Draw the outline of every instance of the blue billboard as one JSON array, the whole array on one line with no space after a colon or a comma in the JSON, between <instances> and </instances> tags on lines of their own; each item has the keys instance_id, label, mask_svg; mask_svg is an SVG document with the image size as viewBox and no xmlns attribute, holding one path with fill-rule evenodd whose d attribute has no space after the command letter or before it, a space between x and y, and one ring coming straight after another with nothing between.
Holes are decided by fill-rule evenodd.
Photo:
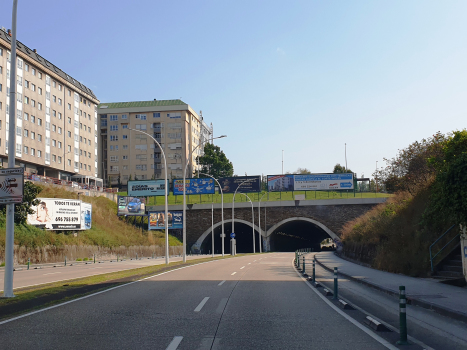
<instances>
[{"instance_id":1,"label":"blue billboard","mask_svg":"<svg viewBox=\"0 0 467 350\"><path fill-rule=\"evenodd\" d=\"M215 181L211 178L191 178L189 179L185 179L186 194L215 194ZM183 195L183 179L174 179L173 182L173 195Z\"/></svg>"},{"instance_id":2,"label":"blue billboard","mask_svg":"<svg viewBox=\"0 0 467 350\"><path fill-rule=\"evenodd\" d=\"M149 212L148 214L149 218L148 223L148 230L161 230L165 229L165 211L158 211L156 212ZM167 223L169 229L183 229L183 211L168 211L168 218Z\"/></svg>"},{"instance_id":3,"label":"blue billboard","mask_svg":"<svg viewBox=\"0 0 467 350\"><path fill-rule=\"evenodd\" d=\"M291 174L279 175L267 175L268 191L272 192L279 191L297 191L330 190L349 190L354 189L353 173L340 173L336 174L311 174L295 175Z\"/></svg>"},{"instance_id":4,"label":"blue billboard","mask_svg":"<svg viewBox=\"0 0 467 350\"><path fill-rule=\"evenodd\" d=\"M169 187L169 183L167 179L167 184L165 184L165 180L162 179L158 180L148 180L132 181L128 181L128 196L136 197L157 196L164 196L167 189L167 192Z\"/></svg>"}]
</instances>

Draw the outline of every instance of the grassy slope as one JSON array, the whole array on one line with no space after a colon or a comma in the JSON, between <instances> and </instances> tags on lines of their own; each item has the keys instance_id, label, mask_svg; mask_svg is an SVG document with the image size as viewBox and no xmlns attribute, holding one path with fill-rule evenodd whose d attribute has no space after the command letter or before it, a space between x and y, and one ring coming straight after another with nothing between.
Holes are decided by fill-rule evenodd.
<instances>
[{"instance_id":1,"label":"grassy slope","mask_svg":"<svg viewBox=\"0 0 467 350\"><path fill-rule=\"evenodd\" d=\"M405 193L399 193L360 217L346 224L342 231L342 238L344 245L344 251L347 256L356 258L371 265L375 268L396 273L401 273L414 276L427 276L430 271L429 246L449 227L449 223L443 223L444 230L440 232L431 229L423 224L423 215L430 199L430 188L421 191L415 196Z\"/></svg>"},{"instance_id":2,"label":"grassy slope","mask_svg":"<svg viewBox=\"0 0 467 350\"><path fill-rule=\"evenodd\" d=\"M93 204L92 221L92 228L88 230L80 231L78 237L64 233L59 233L52 231L41 230L29 225L15 225L15 244L22 246L32 247L48 245L54 245L61 246L65 244L88 245L97 245L105 247L127 246L138 245L155 245L164 246L164 233L160 231L145 231L143 234L141 231L119 219L116 214L117 210L117 204L110 200L104 197L95 197L81 196L81 200ZM77 199L78 195L73 192L67 191L62 188L43 184L39 184L43 188L38 197L49 198L56 198ZM5 217L0 216L0 246L4 246L5 236ZM183 244L175 237L169 235L169 246L177 246Z\"/></svg>"}]
</instances>

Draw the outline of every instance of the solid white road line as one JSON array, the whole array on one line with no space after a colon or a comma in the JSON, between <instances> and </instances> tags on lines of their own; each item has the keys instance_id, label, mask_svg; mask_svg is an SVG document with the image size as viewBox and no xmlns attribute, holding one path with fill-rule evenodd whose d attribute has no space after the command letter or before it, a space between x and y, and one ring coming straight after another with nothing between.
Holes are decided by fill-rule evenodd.
<instances>
[{"instance_id":1,"label":"solid white road line","mask_svg":"<svg viewBox=\"0 0 467 350\"><path fill-rule=\"evenodd\" d=\"M205 297L200 303L194 310L194 312L198 312L201 311L201 310L206 303L209 299L211 297Z\"/></svg>"},{"instance_id":2,"label":"solid white road line","mask_svg":"<svg viewBox=\"0 0 467 350\"><path fill-rule=\"evenodd\" d=\"M293 266L293 259L292 261L292 267L299 277L305 282L307 286L321 298L324 302L354 325L374 339L387 348L391 350L397 350L399 349L378 335L374 333L370 330L354 319L341 310L331 302L313 287L307 280L302 277L299 273Z\"/></svg>"},{"instance_id":3,"label":"solid white road line","mask_svg":"<svg viewBox=\"0 0 467 350\"><path fill-rule=\"evenodd\" d=\"M239 269L241 269L245 268L245 266L244 266Z\"/></svg>"},{"instance_id":4,"label":"solid white road line","mask_svg":"<svg viewBox=\"0 0 467 350\"><path fill-rule=\"evenodd\" d=\"M234 275L238 272L234 272L230 275Z\"/></svg>"},{"instance_id":5,"label":"solid white road line","mask_svg":"<svg viewBox=\"0 0 467 350\"><path fill-rule=\"evenodd\" d=\"M218 261L223 261L221 260L214 260L191 265L160 273L131 282L113 287L109 288L108 289L91 294L68 301L48 307L21 315L2 321L0 321L0 325L4 324L23 318L39 313L60 307L98 295L109 292L116 289L124 287L163 275L174 272L180 270L196 266L201 265L212 263Z\"/></svg>"},{"instance_id":6,"label":"solid white road line","mask_svg":"<svg viewBox=\"0 0 467 350\"><path fill-rule=\"evenodd\" d=\"M218 285L218 286L222 286L226 281L227 280L225 280L221 281Z\"/></svg>"},{"instance_id":7,"label":"solid white road line","mask_svg":"<svg viewBox=\"0 0 467 350\"><path fill-rule=\"evenodd\" d=\"M175 336L172 341L166 349L167 350L176 350L178 347L183 338L182 336Z\"/></svg>"},{"instance_id":8,"label":"solid white road line","mask_svg":"<svg viewBox=\"0 0 467 350\"><path fill-rule=\"evenodd\" d=\"M59 274L62 272L55 272L53 273L49 273L43 274L44 276L47 275Z\"/></svg>"}]
</instances>

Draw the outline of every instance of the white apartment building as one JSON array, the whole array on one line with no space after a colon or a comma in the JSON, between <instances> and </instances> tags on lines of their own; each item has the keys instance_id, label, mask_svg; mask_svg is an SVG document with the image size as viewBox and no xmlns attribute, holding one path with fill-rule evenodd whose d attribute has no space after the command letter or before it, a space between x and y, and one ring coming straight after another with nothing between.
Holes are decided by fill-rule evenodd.
<instances>
[{"instance_id":1,"label":"white apartment building","mask_svg":"<svg viewBox=\"0 0 467 350\"><path fill-rule=\"evenodd\" d=\"M100 121L100 151L102 162L100 166L100 175L104 180L106 185L126 185L128 180L140 180L164 178L164 163L161 150L152 139L142 132L149 134L157 140L163 148L167 161L167 170L169 179L182 178L186 158L189 162L187 176L197 170L196 158L203 154L204 147L201 143L212 138L212 130L190 106L181 100L176 100L160 100L129 102L101 103L98 107L98 113Z\"/></svg>"},{"instance_id":2,"label":"white apartment building","mask_svg":"<svg viewBox=\"0 0 467 350\"><path fill-rule=\"evenodd\" d=\"M98 100L91 90L44 58L38 52L17 41L16 114L16 145L15 150L8 150L10 72L11 58L11 34L2 28L0 32L0 166L7 167L8 151L15 152L16 164L25 168L25 172L62 179L81 178L88 184L101 184L102 182L98 177L98 145L97 110Z\"/></svg>"}]
</instances>

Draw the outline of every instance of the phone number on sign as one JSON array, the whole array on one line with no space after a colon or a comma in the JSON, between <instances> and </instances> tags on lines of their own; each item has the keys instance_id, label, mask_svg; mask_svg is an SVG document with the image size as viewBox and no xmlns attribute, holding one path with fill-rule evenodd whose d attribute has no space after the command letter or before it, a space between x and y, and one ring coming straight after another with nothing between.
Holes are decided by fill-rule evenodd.
<instances>
[{"instance_id":1,"label":"phone number on sign","mask_svg":"<svg viewBox=\"0 0 467 350\"><path fill-rule=\"evenodd\" d=\"M78 222L79 220L79 218L75 217L56 217L55 220L57 222Z\"/></svg>"}]
</instances>

